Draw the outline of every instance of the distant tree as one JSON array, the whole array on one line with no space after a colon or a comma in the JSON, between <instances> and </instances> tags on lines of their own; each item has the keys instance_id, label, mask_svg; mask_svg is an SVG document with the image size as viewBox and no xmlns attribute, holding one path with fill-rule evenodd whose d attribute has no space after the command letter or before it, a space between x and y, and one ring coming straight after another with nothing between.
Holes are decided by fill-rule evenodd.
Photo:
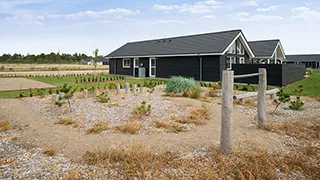
<instances>
[{"instance_id":1,"label":"distant tree","mask_svg":"<svg viewBox=\"0 0 320 180\"><path fill-rule=\"evenodd\" d=\"M95 71L94 69L95 73L93 74L96 74L97 64L99 56L98 53L99 55L99 49L95 49L94 52L94 61Z\"/></svg>"}]
</instances>

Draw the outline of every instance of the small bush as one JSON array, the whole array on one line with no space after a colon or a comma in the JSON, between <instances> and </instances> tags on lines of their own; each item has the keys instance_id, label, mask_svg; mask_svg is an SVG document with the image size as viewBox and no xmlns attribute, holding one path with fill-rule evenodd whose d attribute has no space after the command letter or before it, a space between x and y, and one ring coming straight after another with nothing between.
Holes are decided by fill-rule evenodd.
<instances>
[{"instance_id":1,"label":"small bush","mask_svg":"<svg viewBox=\"0 0 320 180\"><path fill-rule=\"evenodd\" d=\"M47 150L43 151L43 155L44 154L48 156L54 156L56 154L54 150Z\"/></svg>"},{"instance_id":2,"label":"small bush","mask_svg":"<svg viewBox=\"0 0 320 180\"><path fill-rule=\"evenodd\" d=\"M143 101L140 106L139 106L135 108L134 109L134 114L138 116L148 116L151 112L151 104L149 104L147 105L146 101Z\"/></svg>"},{"instance_id":3,"label":"small bush","mask_svg":"<svg viewBox=\"0 0 320 180\"><path fill-rule=\"evenodd\" d=\"M98 134L104 131L106 131L110 129L109 124L107 123L100 123L96 124L86 132L91 133L93 133Z\"/></svg>"},{"instance_id":4,"label":"small bush","mask_svg":"<svg viewBox=\"0 0 320 180\"><path fill-rule=\"evenodd\" d=\"M288 107L292 110L300 111L304 109L304 107L303 109L304 104L300 99L300 97L296 97L298 98L294 101L291 101L290 104L292 104Z\"/></svg>"},{"instance_id":5,"label":"small bush","mask_svg":"<svg viewBox=\"0 0 320 180\"><path fill-rule=\"evenodd\" d=\"M3 132L9 130L11 127L10 123L7 121L1 121L0 124L0 132Z\"/></svg>"},{"instance_id":6,"label":"small bush","mask_svg":"<svg viewBox=\"0 0 320 180\"><path fill-rule=\"evenodd\" d=\"M184 97L188 97L194 99L199 99L201 95L202 90L200 89L202 88L190 88L186 90L183 94Z\"/></svg>"},{"instance_id":7,"label":"small bush","mask_svg":"<svg viewBox=\"0 0 320 180\"><path fill-rule=\"evenodd\" d=\"M156 129L157 128L161 128L168 129L172 126L171 125L165 122L161 121L156 121L155 124Z\"/></svg>"},{"instance_id":8,"label":"small bush","mask_svg":"<svg viewBox=\"0 0 320 180\"><path fill-rule=\"evenodd\" d=\"M309 68L308 69L307 67L306 72L308 75L313 74L313 69Z\"/></svg>"},{"instance_id":9,"label":"small bush","mask_svg":"<svg viewBox=\"0 0 320 180\"><path fill-rule=\"evenodd\" d=\"M209 97L218 97L218 91L216 89L212 88L211 90L210 88L209 94L208 92Z\"/></svg>"},{"instance_id":10,"label":"small bush","mask_svg":"<svg viewBox=\"0 0 320 180\"><path fill-rule=\"evenodd\" d=\"M166 87L165 92L170 93L182 93L191 88L195 88L196 89L200 88L198 84L196 83L194 79L185 78L180 76L175 76L171 78L167 81L167 83Z\"/></svg>"},{"instance_id":11,"label":"small bush","mask_svg":"<svg viewBox=\"0 0 320 180\"><path fill-rule=\"evenodd\" d=\"M125 133L136 134L139 130L140 132L141 127L142 126L138 123L129 123L131 124L126 124L118 126L116 129L121 132Z\"/></svg>"},{"instance_id":12,"label":"small bush","mask_svg":"<svg viewBox=\"0 0 320 180\"><path fill-rule=\"evenodd\" d=\"M71 119L65 118L63 118L59 120L56 124L65 125L72 125L74 123Z\"/></svg>"}]
</instances>

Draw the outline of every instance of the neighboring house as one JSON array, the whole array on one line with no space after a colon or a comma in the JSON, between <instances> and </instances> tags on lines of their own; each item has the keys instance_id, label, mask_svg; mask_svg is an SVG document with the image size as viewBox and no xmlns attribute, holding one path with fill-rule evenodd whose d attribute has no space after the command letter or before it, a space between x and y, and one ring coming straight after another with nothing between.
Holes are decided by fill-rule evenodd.
<instances>
[{"instance_id":1,"label":"neighboring house","mask_svg":"<svg viewBox=\"0 0 320 180\"><path fill-rule=\"evenodd\" d=\"M177 37L159 39L128 43L106 56L109 60L110 68L110 74L115 74L139 77L147 77L168 78L172 76L180 76L191 77L196 80L205 81L220 81L222 78L222 70L228 69L232 69L232 64L242 64L249 63L251 59L255 57L242 31L240 30L230 30L232 31L227 31L203 34Z\"/></svg>"},{"instance_id":2,"label":"neighboring house","mask_svg":"<svg viewBox=\"0 0 320 180\"><path fill-rule=\"evenodd\" d=\"M91 59L83 59L83 61L82 59L80 63L86 65L91 65L95 62Z\"/></svg>"},{"instance_id":3,"label":"neighboring house","mask_svg":"<svg viewBox=\"0 0 320 180\"><path fill-rule=\"evenodd\" d=\"M288 63L303 64L305 64L305 67L308 68L320 68L320 54L302 54L298 55L287 55L287 59Z\"/></svg>"},{"instance_id":4,"label":"neighboring house","mask_svg":"<svg viewBox=\"0 0 320 180\"><path fill-rule=\"evenodd\" d=\"M251 62L254 64L282 64L286 57L284 50L280 41L281 40L262 40L258 41L250 41L248 42L252 50L255 55L255 57L251 59Z\"/></svg>"},{"instance_id":5,"label":"neighboring house","mask_svg":"<svg viewBox=\"0 0 320 180\"><path fill-rule=\"evenodd\" d=\"M102 59L98 59L97 64L98 65L109 65L109 59L103 58Z\"/></svg>"}]
</instances>

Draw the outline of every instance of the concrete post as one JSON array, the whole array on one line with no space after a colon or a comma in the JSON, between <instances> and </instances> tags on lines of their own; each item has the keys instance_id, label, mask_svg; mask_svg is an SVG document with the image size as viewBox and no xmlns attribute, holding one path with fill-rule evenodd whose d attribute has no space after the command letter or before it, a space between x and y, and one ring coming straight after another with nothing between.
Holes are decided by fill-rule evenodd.
<instances>
[{"instance_id":1,"label":"concrete post","mask_svg":"<svg viewBox=\"0 0 320 180\"><path fill-rule=\"evenodd\" d=\"M222 102L221 123L221 132L220 143L220 147L224 152L228 154L232 153L232 121L233 101L233 95L234 75L234 71L223 70L222 85Z\"/></svg>"},{"instance_id":2,"label":"concrete post","mask_svg":"<svg viewBox=\"0 0 320 180\"><path fill-rule=\"evenodd\" d=\"M84 98L87 99L88 97L88 90L84 90L83 93Z\"/></svg>"},{"instance_id":3,"label":"concrete post","mask_svg":"<svg viewBox=\"0 0 320 180\"><path fill-rule=\"evenodd\" d=\"M109 97L110 95L110 91L108 90L105 91L106 97Z\"/></svg>"},{"instance_id":4,"label":"concrete post","mask_svg":"<svg viewBox=\"0 0 320 180\"><path fill-rule=\"evenodd\" d=\"M245 99L239 99L239 104L241 105L245 105Z\"/></svg>"},{"instance_id":5,"label":"concrete post","mask_svg":"<svg viewBox=\"0 0 320 180\"><path fill-rule=\"evenodd\" d=\"M140 93L143 94L144 92L144 87L140 87Z\"/></svg>"},{"instance_id":6,"label":"concrete post","mask_svg":"<svg viewBox=\"0 0 320 180\"><path fill-rule=\"evenodd\" d=\"M62 92L59 93L59 98L64 98L65 94Z\"/></svg>"},{"instance_id":7,"label":"concrete post","mask_svg":"<svg viewBox=\"0 0 320 180\"><path fill-rule=\"evenodd\" d=\"M55 104L58 100L58 95L56 94L52 94L52 103Z\"/></svg>"},{"instance_id":8,"label":"concrete post","mask_svg":"<svg viewBox=\"0 0 320 180\"><path fill-rule=\"evenodd\" d=\"M270 94L270 99L272 99L272 100L276 98L276 93L272 93L274 94Z\"/></svg>"},{"instance_id":9,"label":"concrete post","mask_svg":"<svg viewBox=\"0 0 320 180\"><path fill-rule=\"evenodd\" d=\"M121 90L120 84L117 84L116 87L116 94L120 94L120 88Z\"/></svg>"},{"instance_id":10,"label":"concrete post","mask_svg":"<svg viewBox=\"0 0 320 180\"><path fill-rule=\"evenodd\" d=\"M258 127L259 129L263 129L266 121L266 108L265 101L266 97L267 81L267 74L266 69L262 68L259 68L259 79L258 96Z\"/></svg>"},{"instance_id":11,"label":"concrete post","mask_svg":"<svg viewBox=\"0 0 320 180\"><path fill-rule=\"evenodd\" d=\"M137 85L135 84L133 84L133 90L132 90L135 95L137 89Z\"/></svg>"},{"instance_id":12,"label":"concrete post","mask_svg":"<svg viewBox=\"0 0 320 180\"><path fill-rule=\"evenodd\" d=\"M130 85L127 81L127 83L125 83L125 93L128 94L129 94L130 90Z\"/></svg>"},{"instance_id":13,"label":"concrete post","mask_svg":"<svg viewBox=\"0 0 320 180\"><path fill-rule=\"evenodd\" d=\"M94 97L97 97L99 94L99 90L95 90L94 93Z\"/></svg>"}]
</instances>

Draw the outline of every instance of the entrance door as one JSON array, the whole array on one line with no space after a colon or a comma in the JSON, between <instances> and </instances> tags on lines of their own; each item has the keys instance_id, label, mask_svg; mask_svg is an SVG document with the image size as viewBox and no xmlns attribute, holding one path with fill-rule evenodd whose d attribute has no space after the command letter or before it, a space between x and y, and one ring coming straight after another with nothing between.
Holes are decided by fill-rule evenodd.
<instances>
[{"instance_id":1,"label":"entrance door","mask_svg":"<svg viewBox=\"0 0 320 180\"><path fill-rule=\"evenodd\" d=\"M152 77L156 77L156 58L150 58L149 65L149 76Z\"/></svg>"},{"instance_id":2,"label":"entrance door","mask_svg":"<svg viewBox=\"0 0 320 180\"><path fill-rule=\"evenodd\" d=\"M135 77L139 77L139 58L134 58L134 62L133 75Z\"/></svg>"}]
</instances>

